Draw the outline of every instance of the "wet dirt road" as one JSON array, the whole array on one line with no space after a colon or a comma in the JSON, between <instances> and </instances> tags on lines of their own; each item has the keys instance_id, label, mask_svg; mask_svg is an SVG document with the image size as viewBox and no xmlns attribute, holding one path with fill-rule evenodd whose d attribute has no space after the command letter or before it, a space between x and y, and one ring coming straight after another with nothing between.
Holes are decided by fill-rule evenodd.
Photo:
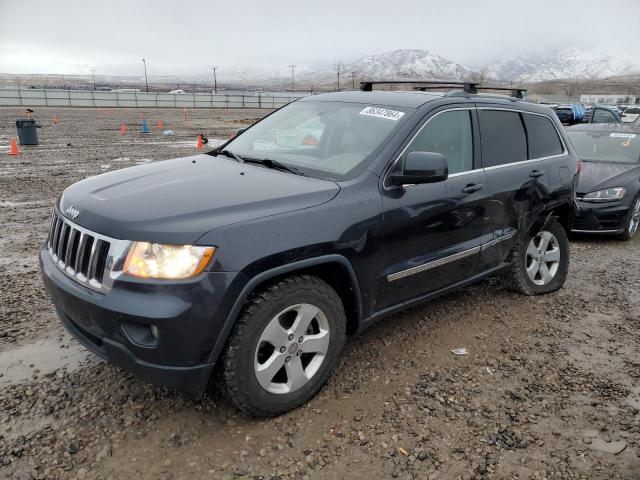
<instances>
[{"instance_id":1,"label":"wet dirt road","mask_svg":"<svg viewBox=\"0 0 640 480\"><path fill-rule=\"evenodd\" d=\"M218 139L266 112L238 111L190 111L186 122L181 111L149 111L151 127L161 119L176 135L164 137L157 128L148 138L137 133L138 111L117 111L36 109L42 146L23 149L19 158L5 155L19 109L0 109L0 342L0 478L154 478L173 479L214 478L334 478L469 479L640 478L640 239L628 243L596 238L573 239L569 280L559 293L530 299L504 290L496 278L390 318L348 342L340 366L326 388L306 406L274 420L252 420L238 415L213 388L198 402L175 392L152 387L86 353L60 326L42 286L37 267L37 248L44 239L52 205L65 185L102 171L193 153L197 133ZM449 350L464 346L470 354L455 357ZM121 138L117 126L128 120L128 135ZM51 125L53 115L60 115L61 125Z\"/></svg>"}]
</instances>

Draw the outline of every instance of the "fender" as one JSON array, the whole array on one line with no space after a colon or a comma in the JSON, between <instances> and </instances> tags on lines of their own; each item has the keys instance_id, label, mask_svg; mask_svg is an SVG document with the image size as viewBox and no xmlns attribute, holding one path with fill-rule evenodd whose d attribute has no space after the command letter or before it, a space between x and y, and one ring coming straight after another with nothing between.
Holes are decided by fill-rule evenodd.
<instances>
[{"instance_id":1,"label":"fender","mask_svg":"<svg viewBox=\"0 0 640 480\"><path fill-rule=\"evenodd\" d=\"M358 330L360 330L363 322L362 315L362 304L359 284L354 270L351 264L344 256L336 254L324 255L326 256L315 257L283 265L260 273L249 280L234 303L226 319L221 332L216 341L208 358L208 363L212 363L216 362L222 351L233 327L242 308L251 294L259 284L281 275L301 270L307 268L328 263L339 263L346 268L352 282L356 298L356 305Z\"/></svg>"}]
</instances>

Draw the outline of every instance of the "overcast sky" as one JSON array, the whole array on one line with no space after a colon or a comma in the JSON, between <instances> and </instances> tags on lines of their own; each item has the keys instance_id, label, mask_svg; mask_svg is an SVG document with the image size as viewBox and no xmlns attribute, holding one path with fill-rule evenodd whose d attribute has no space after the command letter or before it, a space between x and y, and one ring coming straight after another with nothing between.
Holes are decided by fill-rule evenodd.
<instances>
[{"instance_id":1,"label":"overcast sky","mask_svg":"<svg viewBox=\"0 0 640 480\"><path fill-rule=\"evenodd\" d=\"M94 67L97 74L141 74L141 58L147 58L149 75L205 73L215 64L220 66L219 74L223 74L225 66L281 66L286 73L288 64L311 65L318 62L349 61L363 55L403 48L425 49L464 64L549 48L572 46L585 49L597 47L614 54L619 51L640 46L640 0L386 0L318 0L311 2L296 0L156 1L92 0L0 0L0 73L67 73L84 74Z\"/></svg>"}]
</instances>

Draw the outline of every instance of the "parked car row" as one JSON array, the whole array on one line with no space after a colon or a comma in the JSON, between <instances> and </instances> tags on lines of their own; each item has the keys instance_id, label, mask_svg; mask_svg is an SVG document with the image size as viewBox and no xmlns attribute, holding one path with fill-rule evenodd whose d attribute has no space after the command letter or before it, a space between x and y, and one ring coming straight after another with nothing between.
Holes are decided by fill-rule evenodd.
<instances>
[{"instance_id":1,"label":"parked car row","mask_svg":"<svg viewBox=\"0 0 640 480\"><path fill-rule=\"evenodd\" d=\"M464 84L464 91L447 93L372 91L372 81L360 92L341 92L304 98L277 110L207 154L147 164L89 178L66 188L55 206L48 238L39 255L43 279L63 324L83 345L102 357L150 382L201 394L217 366L230 402L251 416L273 416L290 410L311 399L328 379L338 360L347 335L359 332L395 312L439 296L492 275L503 275L509 288L524 295L548 294L562 287L569 271L569 232L614 233L628 240L636 234L640 217L640 131L634 127L597 124L601 107L593 107L588 124L564 129L551 109L515 98L476 93L474 84Z\"/></svg>"}]
</instances>

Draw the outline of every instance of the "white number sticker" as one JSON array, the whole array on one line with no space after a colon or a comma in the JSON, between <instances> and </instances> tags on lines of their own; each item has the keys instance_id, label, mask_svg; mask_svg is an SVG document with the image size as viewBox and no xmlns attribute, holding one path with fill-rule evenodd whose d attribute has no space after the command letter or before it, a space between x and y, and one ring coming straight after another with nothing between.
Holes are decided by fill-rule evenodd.
<instances>
[{"instance_id":1,"label":"white number sticker","mask_svg":"<svg viewBox=\"0 0 640 480\"><path fill-rule=\"evenodd\" d=\"M612 133L611 132L610 137L621 138L627 138L631 139L636 137L636 134L624 133Z\"/></svg>"},{"instance_id":2,"label":"white number sticker","mask_svg":"<svg viewBox=\"0 0 640 480\"><path fill-rule=\"evenodd\" d=\"M399 120L404 114L404 112L396 111L382 108L374 107L366 107L358 114L362 115L375 117L389 119L395 121Z\"/></svg>"}]
</instances>

